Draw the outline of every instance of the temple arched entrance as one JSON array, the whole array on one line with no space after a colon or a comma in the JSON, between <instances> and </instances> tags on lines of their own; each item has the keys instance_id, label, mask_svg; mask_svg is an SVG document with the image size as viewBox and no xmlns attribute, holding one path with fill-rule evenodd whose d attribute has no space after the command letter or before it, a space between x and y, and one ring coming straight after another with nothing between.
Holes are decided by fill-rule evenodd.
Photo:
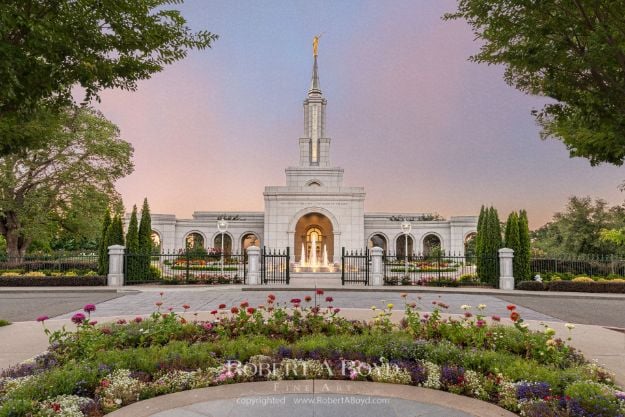
<instances>
[{"instance_id":1,"label":"temple arched entrance","mask_svg":"<svg viewBox=\"0 0 625 417\"><path fill-rule=\"evenodd\" d=\"M314 267L318 266L331 265L334 259L334 232L332 223L328 217L323 214L316 212L312 212L301 216L295 226L294 243L295 261L301 265Z\"/></svg>"}]
</instances>

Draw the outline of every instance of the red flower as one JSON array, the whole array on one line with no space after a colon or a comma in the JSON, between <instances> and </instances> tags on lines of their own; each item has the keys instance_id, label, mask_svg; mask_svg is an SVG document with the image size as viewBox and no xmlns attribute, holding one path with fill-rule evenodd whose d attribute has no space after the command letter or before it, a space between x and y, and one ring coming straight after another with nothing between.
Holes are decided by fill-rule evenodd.
<instances>
[{"instance_id":1,"label":"red flower","mask_svg":"<svg viewBox=\"0 0 625 417\"><path fill-rule=\"evenodd\" d=\"M168 311L171 312L174 310L174 307L170 306L169 308L168 306Z\"/></svg>"},{"instance_id":2,"label":"red flower","mask_svg":"<svg viewBox=\"0 0 625 417\"><path fill-rule=\"evenodd\" d=\"M248 301L244 301L240 303L240 307L243 308L247 308L249 306L249 302Z\"/></svg>"},{"instance_id":3,"label":"red flower","mask_svg":"<svg viewBox=\"0 0 625 417\"><path fill-rule=\"evenodd\" d=\"M336 308L332 311L336 314L340 312L340 308Z\"/></svg>"},{"instance_id":4,"label":"red flower","mask_svg":"<svg viewBox=\"0 0 625 417\"><path fill-rule=\"evenodd\" d=\"M511 304L509 306L508 304L506 308L510 311L512 311L516 309L516 306Z\"/></svg>"},{"instance_id":5,"label":"red flower","mask_svg":"<svg viewBox=\"0 0 625 417\"><path fill-rule=\"evenodd\" d=\"M274 294L270 294L266 297L269 299L273 301L274 299L275 301L276 296Z\"/></svg>"},{"instance_id":6,"label":"red flower","mask_svg":"<svg viewBox=\"0 0 625 417\"><path fill-rule=\"evenodd\" d=\"M298 303L294 303L293 306L295 308L299 308L300 306L300 304Z\"/></svg>"},{"instance_id":7,"label":"red flower","mask_svg":"<svg viewBox=\"0 0 625 417\"><path fill-rule=\"evenodd\" d=\"M162 301L158 301L156 302L155 303L155 304L157 307L161 307L163 303Z\"/></svg>"},{"instance_id":8,"label":"red flower","mask_svg":"<svg viewBox=\"0 0 625 417\"><path fill-rule=\"evenodd\" d=\"M298 304L301 303L301 299L297 298L294 298L289 301L294 304Z\"/></svg>"},{"instance_id":9,"label":"red flower","mask_svg":"<svg viewBox=\"0 0 625 417\"><path fill-rule=\"evenodd\" d=\"M304 297L304 299L306 302L310 302L312 299L312 297L308 295Z\"/></svg>"},{"instance_id":10,"label":"red flower","mask_svg":"<svg viewBox=\"0 0 625 417\"><path fill-rule=\"evenodd\" d=\"M187 304L183 304L182 307L185 311L191 308L190 307L188 304Z\"/></svg>"},{"instance_id":11,"label":"red flower","mask_svg":"<svg viewBox=\"0 0 625 417\"><path fill-rule=\"evenodd\" d=\"M80 313L77 313L72 316L71 320L74 324L78 325L84 322L85 318L86 318L84 314Z\"/></svg>"},{"instance_id":12,"label":"red flower","mask_svg":"<svg viewBox=\"0 0 625 417\"><path fill-rule=\"evenodd\" d=\"M89 322L89 325L94 326L98 323L97 322L96 320L93 320Z\"/></svg>"},{"instance_id":13,"label":"red flower","mask_svg":"<svg viewBox=\"0 0 625 417\"><path fill-rule=\"evenodd\" d=\"M470 312L468 311L467 310L464 314L465 317L469 318L473 316L474 315Z\"/></svg>"},{"instance_id":14,"label":"red flower","mask_svg":"<svg viewBox=\"0 0 625 417\"><path fill-rule=\"evenodd\" d=\"M255 308L251 307L248 307L247 309L247 313L251 315L255 312Z\"/></svg>"},{"instance_id":15,"label":"red flower","mask_svg":"<svg viewBox=\"0 0 625 417\"><path fill-rule=\"evenodd\" d=\"M226 304L221 304L217 307L220 309L226 309L227 305L226 307Z\"/></svg>"},{"instance_id":16,"label":"red flower","mask_svg":"<svg viewBox=\"0 0 625 417\"><path fill-rule=\"evenodd\" d=\"M239 309L235 306L233 306L230 311L231 311L232 314L237 314L239 313Z\"/></svg>"},{"instance_id":17,"label":"red flower","mask_svg":"<svg viewBox=\"0 0 625 417\"><path fill-rule=\"evenodd\" d=\"M90 313L96 310L96 306L93 304L86 304L83 309L85 312Z\"/></svg>"},{"instance_id":18,"label":"red flower","mask_svg":"<svg viewBox=\"0 0 625 417\"><path fill-rule=\"evenodd\" d=\"M124 319L120 319L116 322L119 326L120 325L126 324L126 320Z\"/></svg>"},{"instance_id":19,"label":"red flower","mask_svg":"<svg viewBox=\"0 0 625 417\"><path fill-rule=\"evenodd\" d=\"M326 302L333 302L333 297L329 296L328 295L325 299Z\"/></svg>"},{"instance_id":20,"label":"red flower","mask_svg":"<svg viewBox=\"0 0 625 417\"><path fill-rule=\"evenodd\" d=\"M143 318L139 316L135 317L134 321L137 323L141 323L143 320Z\"/></svg>"},{"instance_id":21,"label":"red flower","mask_svg":"<svg viewBox=\"0 0 625 417\"><path fill-rule=\"evenodd\" d=\"M324 290L322 289L317 289L316 292L317 295L322 295L324 294Z\"/></svg>"},{"instance_id":22,"label":"red flower","mask_svg":"<svg viewBox=\"0 0 625 417\"><path fill-rule=\"evenodd\" d=\"M514 322L518 321L520 317L519 313L515 311L513 311L510 315L510 319Z\"/></svg>"},{"instance_id":23,"label":"red flower","mask_svg":"<svg viewBox=\"0 0 625 417\"><path fill-rule=\"evenodd\" d=\"M490 318L494 321L499 322L501 321L501 317L497 315L494 315Z\"/></svg>"},{"instance_id":24,"label":"red flower","mask_svg":"<svg viewBox=\"0 0 625 417\"><path fill-rule=\"evenodd\" d=\"M218 314L218 310L213 310L212 309L211 314L216 315Z\"/></svg>"}]
</instances>

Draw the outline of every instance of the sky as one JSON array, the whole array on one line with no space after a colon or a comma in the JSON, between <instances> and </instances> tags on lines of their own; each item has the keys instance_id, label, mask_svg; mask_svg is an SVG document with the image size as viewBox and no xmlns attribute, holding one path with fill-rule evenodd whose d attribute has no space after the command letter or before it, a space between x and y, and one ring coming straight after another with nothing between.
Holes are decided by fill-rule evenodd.
<instances>
[{"instance_id":1,"label":"sky","mask_svg":"<svg viewBox=\"0 0 625 417\"><path fill-rule=\"evenodd\" d=\"M463 21L446 22L440 16L455 9L455 0L329 1L188 0L179 8L193 30L208 30L221 36L211 49L190 52L188 57L143 82L135 93L117 90L104 91L99 109L121 129L121 137L134 145L135 172L117 183L127 210L147 197L153 213L175 214L180 218L190 218L194 211L263 211L263 186L285 184L284 168L298 164L298 138L303 134L303 101L309 87L312 63L311 37L320 33L319 69L322 92L328 101L326 135L331 137L331 162L345 169L345 185L366 187L365 212L436 212L445 217L478 214L481 204L494 205L504 219L511 210L527 209L531 228L539 227L564 208L569 195L603 198L611 204L621 204L625 196L616 188L625 178L625 169L612 166L591 167L585 159L571 158L560 140L540 140L538 127L530 112L547 102L544 98L527 96L504 83L502 68L467 61L480 47L468 25Z\"/></svg>"}]
</instances>

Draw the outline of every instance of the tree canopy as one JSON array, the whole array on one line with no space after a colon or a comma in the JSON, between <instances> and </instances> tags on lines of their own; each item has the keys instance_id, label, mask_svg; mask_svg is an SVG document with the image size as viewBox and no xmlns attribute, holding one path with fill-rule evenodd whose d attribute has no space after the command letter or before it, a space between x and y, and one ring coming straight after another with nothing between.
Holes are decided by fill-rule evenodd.
<instances>
[{"instance_id":1,"label":"tree canopy","mask_svg":"<svg viewBox=\"0 0 625 417\"><path fill-rule=\"evenodd\" d=\"M542 129L542 138L557 138L565 144L572 156L587 158L594 165L604 162L621 165L625 158L625 0L459 0L457 12L444 15L446 19L465 18L482 44L480 52L471 57L472 61L505 65L505 82L526 93L545 96L555 100L534 113Z\"/></svg>"},{"instance_id":2,"label":"tree canopy","mask_svg":"<svg viewBox=\"0 0 625 417\"><path fill-rule=\"evenodd\" d=\"M0 158L0 233L6 238L8 255L14 257L22 257L35 240L49 241L63 231L70 231L75 234L88 234L95 239L99 234L100 220L109 206L120 212L122 200L114 187L115 181L133 172L132 145L120 138L118 128L99 113L89 108L69 107L59 114L58 120L48 126L46 136L47 146L34 150L24 150Z\"/></svg>"},{"instance_id":3,"label":"tree canopy","mask_svg":"<svg viewBox=\"0 0 625 417\"><path fill-rule=\"evenodd\" d=\"M217 35L204 31L192 32L180 12L169 7L183 2L179 0L149 0L115 1L87 0L75 1L39 0L8 0L0 3L0 156L38 145L47 139L45 131L60 109L73 102L72 94L79 85L85 92L85 103L98 96L98 91L108 88L136 89L138 81L148 78L168 65L184 58L189 49L204 49L217 39Z\"/></svg>"}]
</instances>

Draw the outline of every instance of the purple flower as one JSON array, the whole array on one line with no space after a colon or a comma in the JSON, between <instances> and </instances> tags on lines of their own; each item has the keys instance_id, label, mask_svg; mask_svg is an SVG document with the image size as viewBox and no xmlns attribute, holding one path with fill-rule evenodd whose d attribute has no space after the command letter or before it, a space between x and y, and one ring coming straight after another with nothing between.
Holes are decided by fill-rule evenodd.
<instances>
[{"instance_id":1,"label":"purple flower","mask_svg":"<svg viewBox=\"0 0 625 417\"><path fill-rule=\"evenodd\" d=\"M83 309L86 313L90 313L96 310L96 306L93 304L86 304Z\"/></svg>"},{"instance_id":2,"label":"purple flower","mask_svg":"<svg viewBox=\"0 0 625 417\"><path fill-rule=\"evenodd\" d=\"M41 316L37 317L36 321L39 322L43 322L49 319L49 317L44 315L45 316Z\"/></svg>"},{"instance_id":3,"label":"purple flower","mask_svg":"<svg viewBox=\"0 0 625 417\"><path fill-rule=\"evenodd\" d=\"M445 386L462 384L464 380L464 368L453 365L444 365L441 369L441 381Z\"/></svg>"},{"instance_id":4,"label":"purple flower","mask_svg":"<svg viewBox=\"0 0 625 417\"><path fill-rule=\"evenodd\" d=\"M71 321L77 325L83 323L86 317L85 316L83 313L76 313L71 317Z\"/></svg>"},{"instance_id":5,"label":"purple flower","mask_svg":"<svg viewBox=\"0 0 625 417\"><path fill-rule=\"evenodd\" d=\"M520 400L543 399L551 395L551 390L549 384L545 382L529 382L525 383L519 383L517 386L517 398Z\"/></svg>"}]
</instances>

